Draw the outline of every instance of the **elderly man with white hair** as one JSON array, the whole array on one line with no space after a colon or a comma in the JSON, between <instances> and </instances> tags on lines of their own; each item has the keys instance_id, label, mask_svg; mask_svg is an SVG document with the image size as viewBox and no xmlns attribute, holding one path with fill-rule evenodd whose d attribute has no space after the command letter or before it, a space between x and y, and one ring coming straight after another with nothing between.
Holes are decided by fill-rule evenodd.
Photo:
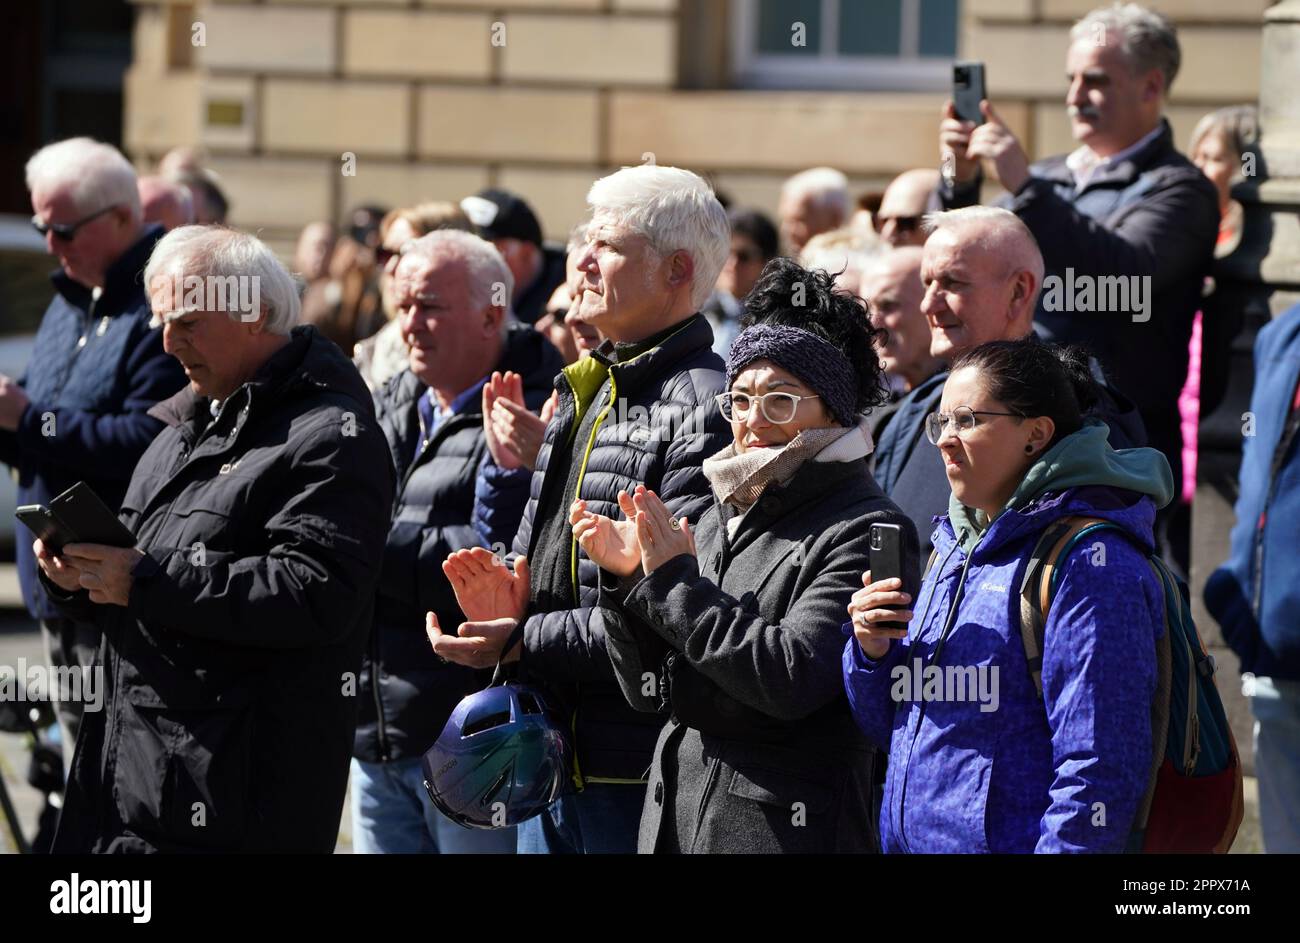
<instances>
[{"instance_id":1,"label":"elderly man with white hair","mask_svg":"<svg viewBox=\"0 0 1300 943\"><path fill-rule=\"evenodd\" d=\"M829 167L820 167L800 172L786 180L782 187L778 208L779 230L791 254L797 256L814 236L837 229L847 223L853 209L846 176L841 172Z\"/></svg>"},{"instance_id":2,"label":"elderly man with white hair","mask_svg":"<svg viewBox=\"0 0 1300 943\"><path fill-rule=\"evenodd\" d=\"M949 102L940 129L940 147L950 154L951 181L943 192L945 208L978 203L982 160L1009 194L1004 203L1025 222L1040 244L1049 283L1040 298L1036 319L1040 332L1054 341L1088 346L1118 387L1135 400L1153 445L1164 454L1179 482L1182 466L1179 397L1187 375L1192 326L1212 260L1220 221L1216 188L1176 147L1163 111L1182 59L1175 26L1163 15L1131 2L1093 9L1072 27L1065 66L1069 85L1065 99L1077 150L1031 164L1022 145L987 101L981 103L984 124L958 120ZM1182 568L1189 564L1185 534L1171 540L1166 533L1168 514L1160 514L1157 525L1160 542Z\"/></svg>"},{"instance_id":3,"label":"elderly man with white hair","mask_svg":"<svg viewBox=\"0 0 1300 943\"><path fill-rule=\"evenodd\" d=\"M360 679L361 714L355 739L351 789L353 849L360 853L515 853L514 829L480 830L463 828L436 810L424 785L420 758L431 748L460 700L489 682L479 671L437 658L420 630L431 610L442 625L457 626L464 618L442 564L450 552L477 546L505 548L512 541L528 497L527 478L504 490L494 513L474 516L476 482L500 471L489 459L493 426L483 419L499 388L510 385L523 400L522 410L538 410L549 397L564 361L542 333L507 317L513 275L494 244L463 230L437 230L406 244L395 270L391 298L408 352L408 366L376 393L376 409L400 483L385 548L370 643Z\"/></svg>"},{"instance_id":4,"label":"elderly man with white hair","mask_svg":"<svg viewBox=\"0 0 1300 943\"><path fill-rule=\"evenodd\" d=\"M161 239L144 273L166 349L183 367L190 384L150 411L164 426L134 469L119 519L136 536L133 548L71 542L56 554L36 541L45 592L68 613L93 620L103 632L106 708L85 717L54 849L69 852L208 851L332 852L342 809L358 708L357 685L394 493L394 474L366 385L344 354L309 326L295 326L300 308L295 283L269 248L251 235L214 227L186 226Z\"/></svg>"},{"instance_id":5,"label":"elderly man with white hair","mask_svg":"<svg viewBox=\"0 0 1300 943\"><path fill-rule=\"evenodd\" d=\"M930 356L948 364L987 341L1022 339L1032 335L1035 304L1042 285L1044 266L1036 241L1024 223L1008 210L990 207L972 207L927 215L922 225L928 235L921 262L921 282L925 290L920 306L930 328ZM875 477L880 486L915 523L923 554L930 550L935 517L947 513L950 487L941 452L924 440L925 417L938 410L948 373L946 368L917 385L902 399L876 445ZM1101 401L1093 415L1110 426L1110 445L1116 449L1145 445L1145 433L1133 406L1116 393L1103 387ZM1104 382L1095 364L1097 380Z\"/></svg>"},{"instance_id":6,"label":"elderly man with white hair","mask_svg":"<svg viewBox=\"0 0 1300 943\"><path fill-rule=\"evenodd\" d=\"M165 353L160 332L153 330L140 274L163 229L143 224L135 170L116 148L87 138L72 138L43 147L27 162L26 177L34 213L32 222L61 266L51 276L55 292L41 322L24 378L16 382L0 374L0 458L18 473L18 504L43 504L83 479L111 509L117 510L136 462L163 425L147 411L185 384L179 365ZM19 538L16 550L19 578L27 608L40 622L54 667L89 666L98 647L98 631L59 612L41 592L30 542ZM71 760L82 704L68 691L55 691L67 760Z\"/></svg>"},{"instance_id":7,"label":"elderly man with white hair","mask_svg":"<svg viewBox=\"0 0 1300 943\"><path fill-rule=\"evenodd\" d=\"M598 330L606 342L558 376L559 405L539 453L522 524L514 541L513 566L494 566L487 550L462 551L449 557L446 567L469 625L430 625L435 652L474 667L490 667L503 651L523 679L537 681L556 696L576 740L575 778L581 790L518 826L520 852L634 853L653 746L662 723L658 717L633 710L621 694L606 645L606 633L619 630L618 617L600 605L600 571L572 537L572 520L586 509L616 519L631 506L630 492L641 482L658 494L673 512L695 521L711 499L701 462L731 441L729 431L714 400L724 387L723 362L711 349L713 333L700 308L712 291L730 249L728 216L704 180L687 170L661 166L628 167L595 182L587 195L592 215L578 267L582 274L576 318ZM621 520L617 538L635 547L631 521Z\"/></svg>"}]
</instances>

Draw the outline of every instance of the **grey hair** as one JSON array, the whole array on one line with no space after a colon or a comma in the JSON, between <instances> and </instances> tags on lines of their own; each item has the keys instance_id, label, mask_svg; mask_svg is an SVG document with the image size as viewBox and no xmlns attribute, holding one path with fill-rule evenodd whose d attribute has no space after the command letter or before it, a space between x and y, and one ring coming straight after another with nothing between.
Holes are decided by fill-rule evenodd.
<instances>
[{"instance_id":1,"label":"grey hair","mask_svg":"<svg viewBox=\"0 0 1300 943\"><path fill-rule=\"evenodd\" d=\"M641 165L624 168L594 182L586 197L593 214L607 214L645 238L660 257L665 258L677 251L686 251L693 260L694 273L691 289L691 303L697 309L702 307L712 293L730 251L730 224L726 213L707 182L699 176L685 169L655 165Z\"/></svg>"},{"instance_id":2,"label":"grey hair","mask_svg":"<svg viewBox=\"0 0 1300 943\"><path fill-rule=\"evenodd\" d=\"M134 222L141 222L142 214L135 170L123 154L114 147L87 137L76 137L49 144L35 152L25 166L26 184L29 191L59 189L69 189L73 206L81 213L91 213L107 207L120 205L128 208Z\"/></svg>"},{"instance_id":3,"label":"grey hair","mask_svg":"<svg viewBox=\"0 0 1300 943\"><path fill-rule=\"evenodd\" d=\"M848 220L853 208L846 176L840 171L830 167L819 167L803 171L792 176L785 181L781 191L783 196L801 196L806 194L812 197L814 207L836 212L841 222Z\"/></svg>"},{"instance_id":4,"label":"grey hair","mask_svg":"<svg viewBox=\"0 0 1300 943\"><path fill-rule=\"evenodd\" d=\"M507 264L493 244L467 231L451 229L444 229L431 232L407 244L402 253L402 266L406 266L409 257L425 267L431 267L444 256L465 262L471 304L480 309L494 305L493 296L498 290L507 300L507 311L514 287L513 277ZM505 319L502 324L508 324L509 319Z\"/></svg>"},{"instance_id":5,"label":"grey hair","mask_svg":"<svg viewBox=\"0 0 1300 943\"><path fill-rule=\"evenodd\" d=\"M1121 50L1136 74L1143 74L1154 68L1160 70L1165 79L1165 91L1167 95L1179 70L1181 62L1181 51L1175 27L1165 15L1135 3L1116 3L1112 6L1094 9L1073 25L1069 34L1072 42L1096 37L1099 27L1105 43L1118 36Z\"/></svg>"},{"instance_id":6,"label":"grey hair","mask_svg":"<svg viewBox=\"0 0 1300 943\"><path fill-rule=\"evenodd\" d=\"M144 284L152 299L161 291L173 291L173 317L180 314L176 299L188 295L192 279L197 277L207 283L205 296L210 302L216 290L220 290L222 299L228 301L232 285L245 298L244 285L251 285L250 295L266 313L265 329L271 334L288 335L299 319L300 305L298 285L270 248L254 235L215 225L186 225L172 230L157 243L144 270ZM228 304L224 306L229 317L241 320L247 312L237 305ZM162 323L156 312L151 326L157 327Z\"/></svg>"},{"instance_id":7,"label":"grey hair","mask_svg":"<svg viewBox=\"0 0 1300 943\"><path fill-rule=\"evenodd\" d=\"M1030 229L1016 214L1004 208L976 205L947 211L928 213L923 217L922 230L930 235L940 231L949 231L979 229L978 235L971 241L993 254L1007 261L1009 271L1028 270L1035 276L1036 291L1041 290L1045 273L1045 264L1037 242Z\"/></svg>"}]
</instances>

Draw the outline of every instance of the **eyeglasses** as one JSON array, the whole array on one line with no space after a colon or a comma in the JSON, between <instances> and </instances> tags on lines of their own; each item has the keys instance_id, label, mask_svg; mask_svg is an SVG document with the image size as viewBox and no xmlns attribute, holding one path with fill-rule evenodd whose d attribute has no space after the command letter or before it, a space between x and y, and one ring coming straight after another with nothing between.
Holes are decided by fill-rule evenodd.
<instances>
[{"instance_id":1,"label":"eyeglasses","mask_svg":"<svg viewBox=\"0 0 1300 943\"><path fill-rule=\"evenodd\" d=\"M788 423L793 420L800 401L804 400L819 399L817 395L798 395L781 392L772 392L759 396L735 392L718 394L715 398L723 417L729 422L743 421L748 417L754 403L758 403L762 414L768 422L779 425Z\"/></svg>"},{"instance_id":2,"label":"eyeglasses","mask_svg":"<svg viewBox=\"0 0 1300 943\"><path fill-rule=\"evenodd\" d=\"M950 414L932 413L927 416L925 422L925 430L927 439L936 446L943 437L945 428L951 422L959 435L975 428L978 423L976 417L984 415L1026 418L1023 414L982 410L973 410L967 406L957 406Z\"/></svg>"},{"instance_id":3,"label":"eyeglasses","mask_svg":"<svg viewBox=\"0 0 1300 943\"><path fill-rule=\"evenodd\" d=\"M892 221L899 233L908 233L917 229L923 220L921 216L905 216L883 217L876 215L875 220L875 228L878 233L883 232L887 223Z\"/></svg>"},{"instance_id":4,"label":"eyeglasses","mask_svg":"<svg viewBox=\"0 0 1300 943\"><path fill-rule=\"evenodd\" d=\"M32 216L31 223L35 230L43 237L52 232L57 239L71 242L79 229L88 223L114 209L116 205L110 205L71 224L61 223L46 223L37 216Z\"/></svg>"}]
</instances>

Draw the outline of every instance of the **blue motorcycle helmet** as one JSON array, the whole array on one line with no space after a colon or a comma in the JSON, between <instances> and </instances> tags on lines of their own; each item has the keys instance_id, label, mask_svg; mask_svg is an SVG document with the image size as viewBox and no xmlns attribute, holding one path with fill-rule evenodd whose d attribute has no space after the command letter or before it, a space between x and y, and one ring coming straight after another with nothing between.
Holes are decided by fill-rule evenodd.
<instances>
[{"instance_id":1,"label":"blue motorcycle helmet","mask_svg":"<svg viewBox=\"0 0 1300 943\"><path fill-rule=\"evenodd\" d=\"M467 828L509 828L539 813L559 797L569 778L571 750L568 733L552 714L542 693L533 687L511 682L498 684L496 676L492 686L461 699L434 745L425 753L422 762L425 788L437 809L453 821Z\"/></svg>"}]
</instances>

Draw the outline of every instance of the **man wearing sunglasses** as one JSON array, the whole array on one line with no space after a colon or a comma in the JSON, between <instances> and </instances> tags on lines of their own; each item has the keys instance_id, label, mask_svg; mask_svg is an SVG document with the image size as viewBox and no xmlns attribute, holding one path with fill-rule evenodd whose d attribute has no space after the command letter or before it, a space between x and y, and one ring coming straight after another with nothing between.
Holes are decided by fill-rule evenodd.
<instances>
[{"instance_id":1,"label":"man wearing sunglasses","mask_svg":"<svg viewBox=\"0 0 1300 943\"><path fill-rule=\"evenodd\" d=\"M921 277L924 292L920 307L930 327L930 355L949 365L972 349L990 341L1023 339L1032 335L1034 311L1045 267L1033 235L1022 221L1008 210L989 207L971 207L927 216L923 225L928 237L922 254ZM947 514L950 488L941 453L923 440L937 441L943 422L953 422L959 430L990 418L955 409L952 416L935 418L948 375L946 367L905 395L878 440L874 473L879 485L914 522L925 555L930 549L935 516ZM1110 425L1110 444L1115 449L1145 445L1145 432L1133 404L1105 387L1095 416Z\"/></svg>"},{"instance_id":2,"label":"man wearing sunglasses","mask_svg":"<svg viewBox=\"0 0 1300 943\"><path fill-rule=\"evenodd\" d=\"M136 462L163 425L146 411L186 383L179 364L164 352L160 332L149 328L150 311L140 275L163 227L144 224L135 171L125 157L112 147L86 138L73 138L41 148L26 165L26 180L32 199L34 225L61 266L52 276L55 292L38 331L25 377L16 381L0 374L0 459L19 473L18 504L41 504L83 479L116 511ZM42 624L53 666L90 665L99 643L94 627L63 616L40 590L30 536L20 535L16 548L20 584L29 610ZM81 703L59 701L65 756L70 757L81 716Z\"/></svg>"},{"instance_id":3,"label":"man wearing sunglasses","mask_svg":"<svg viewBox=\"0 0 1300 943\"><path fill-rule=\"evenodd\" d=\"M893 247L925 245L926 237L921 224L925 213L942 209L938 192L940 177L937 171L930 169L912 169L904 172L895 178L886 189L874 218L876 230L884 241Z\"/></svg>"}]
</instances>

